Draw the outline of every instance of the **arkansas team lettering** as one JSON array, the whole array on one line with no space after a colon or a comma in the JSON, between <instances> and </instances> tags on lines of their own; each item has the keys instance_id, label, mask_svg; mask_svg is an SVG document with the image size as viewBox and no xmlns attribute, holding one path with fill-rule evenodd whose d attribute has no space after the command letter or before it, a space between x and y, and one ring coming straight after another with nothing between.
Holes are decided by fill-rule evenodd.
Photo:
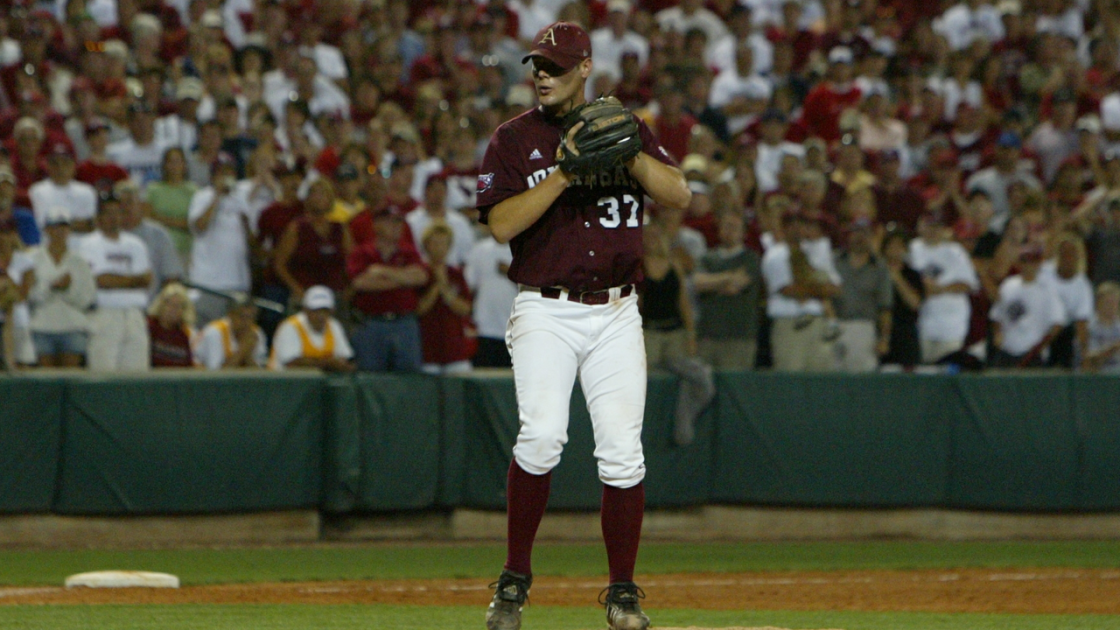
<instances>
[{"instance_id":1,"label":"arkansas team lettering","mask_svg":"<svg viewBox=\"0 0 1120 630\"><path fill-rule=\"evenodd\" d=\"M568 187L580 186L592 189L599 187L624 187L637 190L639 185L630 175L629 170L624 166L620 165L615 167L613 171L604 170L586 177L574 176ZM535 171L526 178L529 188L533 188L543 180L558 167L556 165Z\"/></svg>"}]
</instances>

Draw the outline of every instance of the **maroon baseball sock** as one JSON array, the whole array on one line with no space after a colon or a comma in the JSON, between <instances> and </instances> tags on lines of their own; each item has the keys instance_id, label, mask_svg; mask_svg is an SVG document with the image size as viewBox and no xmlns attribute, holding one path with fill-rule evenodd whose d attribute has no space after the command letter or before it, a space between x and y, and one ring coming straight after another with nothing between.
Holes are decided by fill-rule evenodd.
<instances>
[{"instance_id":1,"label":"maroon baseball sock","mask_svg":"<svg viewBox=\"0 0 1120 630\"><path fill-rule=\"evenodd\" d=\"M524 471L514 459L510 465L507 478L507 556L505 569L526 575L531 575L531 554L536 532L545 512L550 490L551 471L542 475L534 475Z\"/></svg>"},{"instance_id":2,"label":"maroon baseball sock","mask_svg":"<svg viewBox=\"0 0 1120 630\"><path fill-rule=\"evenodd\" d=\"M627 582L632 581L640 539L644 508L644 484L640 483L635 486L623 489L604 484L603 489L601 511L601 525L607 552L610 575L610 583Z\"/></svg>"}]
</instances>

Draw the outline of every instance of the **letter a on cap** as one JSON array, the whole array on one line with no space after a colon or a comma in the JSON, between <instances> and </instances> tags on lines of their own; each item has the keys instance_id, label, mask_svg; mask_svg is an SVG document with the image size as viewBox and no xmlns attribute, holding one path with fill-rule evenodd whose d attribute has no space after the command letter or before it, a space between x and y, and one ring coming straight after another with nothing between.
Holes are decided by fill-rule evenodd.
<instances>
[{"instance_id":1,"label":"letter a on cap","mask_svg":"<svg viewBox=\"0 0 1120 630\"><path fill-rule=\"evenodd\" d=\"M541 37L541 43L546 41L550 42L553 46L557 46L557 44L554 33L554 28L549 28L547 32Z\"/></svg>"}]
</instances>

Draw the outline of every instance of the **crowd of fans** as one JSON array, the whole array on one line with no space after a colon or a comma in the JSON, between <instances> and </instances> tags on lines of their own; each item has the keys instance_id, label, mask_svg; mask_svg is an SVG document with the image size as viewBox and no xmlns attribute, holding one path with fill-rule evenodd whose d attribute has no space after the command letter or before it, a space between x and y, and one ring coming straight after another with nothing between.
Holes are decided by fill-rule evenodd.
<instances>
[{"instance_id":1,"label":"crowd of fans","mask_svg":"<svg viewBox=\"0 0 1120 630\"><path fill-rule=\"evenodd\" d=\"M256 367L447 373L510 364L503 336L516 288L505 276L511 253L478 223L474 205L481 158L493 129L536 102L522 58L538 29L560 19L582 23L591 34L594 67L589 96L611 92L647 122L684 170L694 197L686 212L652 206L646 218L646 279L640 290L651 366L694 355L718 369L838 370L854 372L932 364L1120 371L1120 4L1111 0L679 0L13 0L0 9L0 355L5 366L81 366L108 371L167 366Z\"/></svg>"}]
</instances>

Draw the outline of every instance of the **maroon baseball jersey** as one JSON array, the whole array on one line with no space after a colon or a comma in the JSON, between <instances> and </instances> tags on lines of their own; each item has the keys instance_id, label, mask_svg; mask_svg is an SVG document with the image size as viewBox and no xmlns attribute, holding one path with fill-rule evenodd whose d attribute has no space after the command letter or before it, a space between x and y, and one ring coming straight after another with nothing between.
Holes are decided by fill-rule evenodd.
<instances>
[{"instance_id":1,"label":"maroon baseball jersey","mask_svg":"<svg viewBox=\"0 0 1120 630\"><path fill-rule=\"evenodd\" d=\"M642 277L642 231L645 191L624 165L591 177L574 179L570 186L534 224L510 240L513 259L508 275L513 282L538 287L565 287L573 291L595 291L641 281ZM501 125L495 132L485 154L478 178L477 201L482 223L487 223L490 209L495 205L535 186L557 167L555 157L562 131L560 119L548 117L537 107ZM638 119L643 151L661 162L675 166L675 162L659 143L646 125Z\"/></svg>"}]
</instances>

